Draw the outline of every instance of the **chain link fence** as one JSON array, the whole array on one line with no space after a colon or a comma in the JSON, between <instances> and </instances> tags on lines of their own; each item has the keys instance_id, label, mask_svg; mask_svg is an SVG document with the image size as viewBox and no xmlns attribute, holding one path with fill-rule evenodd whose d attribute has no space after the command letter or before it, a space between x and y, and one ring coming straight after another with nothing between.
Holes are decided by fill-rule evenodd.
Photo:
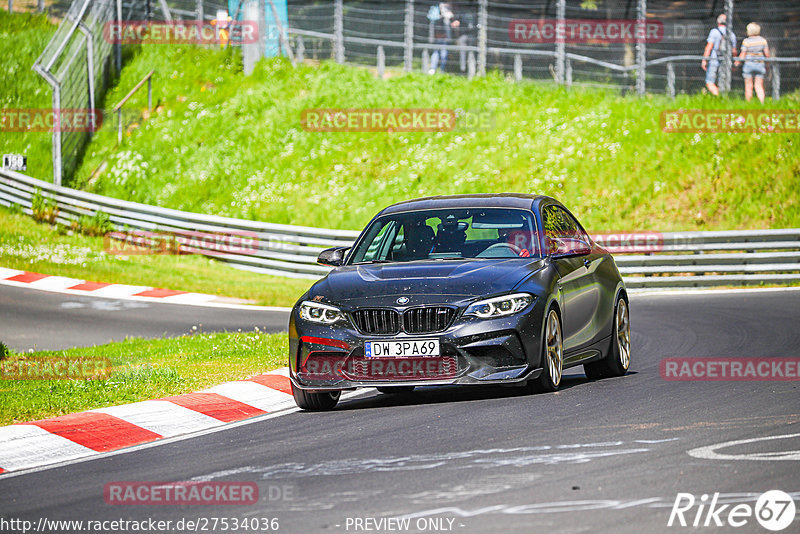
<instances>
[{"instance_id":1,"label":"chain link fence","mask_svg":"<svg viewBox=\"0 0 800 534\"><path fill-rule=\"evenodd\" d=\"M298 61L334 60L342 63L375 66L382 75L384 67L472 76L495 70L518 79L554 80L565 85L596 86L638 92L694 93L703 89L705 74L699 65L706 39L720 13L728 13L739 44L749 21L757 21L777 60L769 63L767 91L775 98L800 86L800 3L777 0L527 0L434 2L415 0L215 0L9 0L10 10L46 10L50 16L61 20L58 30L33 68L53 87L53 110L88 108L94 110L122 61L121 48L103 39L103 26L112 20L137 21L213 20L221 9L240 21L247 13L258 13L260 41L254 56L271 55L278 45L276 35L288 37L278 48ZM59 184L76 169L91 131L53 131L54 183ZM721 86L739 93L744 87L738 71L732 71L726 85L724 67ZM288 21L277 28L271 13L288 13ZM644 37L635 34L637 26L646 29Z\"/></svg>"},{"instance_id":2,"label":"chain link fence","mask_svg":"<svg viewBox=\"0 0 800 534\"><path fill-rule=\"evenodd\" d=\"M460 1L447 3L459 25L443 32L441 3L426 1L330 1L288 3L290 33L295 48L301 49L305 60L337 59L354 64L376 65L380 54L386 66L430 70L438 49L437 69L450 74L471 75L470 55L474 57L476 74L484 69L500 71L519 78L550 79L562 83L636 90L638 79L647 92L693 93L703 89L705 74L699 65L709 31L716 26L716 17L732 6L732 29L741 44L748 22L758 21L774 55L795 60L773 65L766 83L773 94L797 90L800 79L800 3L771 0L700 0L689 2L673 0L596 0ZM641 41L633 34L619 36L617 28L641 20L658 30ZM566 36L561 41L550 31L559 20L566 23ZM743 91L742 76L733 72L731 91ZM447 60L443 62L441 49L448 49ZM341 5L341 16L337 16L337 5ZM580 24L589 29L582 34ZM518 25L522 34L514 32Z\"/></svg>"}]
</instances>

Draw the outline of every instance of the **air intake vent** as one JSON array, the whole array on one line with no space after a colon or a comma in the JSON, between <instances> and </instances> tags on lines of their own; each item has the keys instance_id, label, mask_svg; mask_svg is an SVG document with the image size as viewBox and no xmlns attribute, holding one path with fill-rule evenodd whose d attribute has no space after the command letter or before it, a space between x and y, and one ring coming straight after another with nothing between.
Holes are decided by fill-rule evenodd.
<instances>
[{"instance_id":1,"label":"air intake vent","mask_svg":"<svg viewBox=\"0 0 800 534\"><path fill-rule=\"evenodd\" d=\"M360 331L367 334L386 335L397 334L400 330L400 319L399 314L396 310L380 309L363 309L353 312L352 316L356 326Z\"/></svg>"},{"instance_id":2,"label":"air intake vent","mask_svg":"<svg viewBox=\"0 0 800 534\"><path fill-rule=\"evenodd\" d=\"M447 307L422 307L409 309L403 313L403 327L405 332L411 334L421 334L438 332L446 329L452 321L455 315L455 309Z\"/></svg>"}]
</instances>

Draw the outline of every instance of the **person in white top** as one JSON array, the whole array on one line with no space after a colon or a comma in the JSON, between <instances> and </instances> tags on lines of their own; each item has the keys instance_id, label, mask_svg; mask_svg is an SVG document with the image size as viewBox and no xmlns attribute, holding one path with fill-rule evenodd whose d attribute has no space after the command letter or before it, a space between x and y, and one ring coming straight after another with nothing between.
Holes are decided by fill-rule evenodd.
<instances>
[{"instance_id":1,"label":"person in white top","mask_svg":"<svg viewBox=\"0 0 800 534\"><path fill-rule=\"evenodd\" d=\"M766 72L766 64L760 58L770 57L770 53L767 41L760 34L760 25L752 21L746 28L748 37L742 43L741 53L736 64L737 67L744 59L743 75L745 86L745 95L747 102L752 99L753 90L755 84L755 92L760 102L764 103L765 97L764 80Z\"/></svg>"}]
</instances>

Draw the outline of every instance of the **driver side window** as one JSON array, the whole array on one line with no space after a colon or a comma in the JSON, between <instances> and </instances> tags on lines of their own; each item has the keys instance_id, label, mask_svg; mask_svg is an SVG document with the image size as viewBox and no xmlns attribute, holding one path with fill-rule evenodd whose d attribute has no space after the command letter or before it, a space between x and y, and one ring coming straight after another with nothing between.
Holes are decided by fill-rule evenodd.
<instances>
[{"instance_id":1,"label":"driver side window","mask_svg":"<svg viewBox=\"0 0 800 534\"><path fill-rule=\"evenodd\" d=\"M569 213L557 206L552 205L544 207L543 214L543 220L545 232L551 253L567 253L583 249L589 248L589 243L588 236L582 231L577 222Z\"/></svg>"}]
</instances>

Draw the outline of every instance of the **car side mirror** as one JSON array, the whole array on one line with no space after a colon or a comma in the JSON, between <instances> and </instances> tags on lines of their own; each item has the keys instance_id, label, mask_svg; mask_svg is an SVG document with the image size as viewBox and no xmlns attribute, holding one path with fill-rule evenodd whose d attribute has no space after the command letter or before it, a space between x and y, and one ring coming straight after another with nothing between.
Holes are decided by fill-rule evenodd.
<instances>
[{"instance_id":1,"label":"car side mirror","mask_svg":"<svg viewBox=\"0 0 800 534\"><path fill-rule=\"evenodd\" d=\"M344 261L346 253L351 247L334 247L322 251L317 258L317 263L330 266L337 267L342 265Z\"/></svg>"},{"instance_id":2,"label":"car side mirror","mask_svg":"<svg viewBox=\"0 0 800 534\"><path fill-rule=\"evenodd\" d=\"M586 243L580 239L562 238L552 238L548 237L547 239L548 253L554 257L558 257L579 256L589 254L591 251L591 247Z\"/></svg>"}]
</instances>

